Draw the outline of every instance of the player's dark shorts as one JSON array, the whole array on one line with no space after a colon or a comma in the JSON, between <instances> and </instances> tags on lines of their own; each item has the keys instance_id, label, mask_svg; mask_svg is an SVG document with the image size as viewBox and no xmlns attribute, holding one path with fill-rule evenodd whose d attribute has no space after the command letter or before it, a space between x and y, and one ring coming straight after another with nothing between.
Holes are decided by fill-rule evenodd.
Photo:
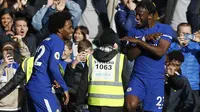
<instances>
[{"instance_id":1,"label":"player's dark shorts","mask_svg":"<svg viewBox=\"0 0 200 112\"><path fill-rule=\"evenodd\" d=\"M162 108L164 100L164 78L162 79L151 79L136 77L138 76L134 75L131 80L127 89L126 94L127 95L133 95L138 97L141 103L142 101L143 103L143 108L145 111L162 112Z\"/></svg>"}]
</instances>

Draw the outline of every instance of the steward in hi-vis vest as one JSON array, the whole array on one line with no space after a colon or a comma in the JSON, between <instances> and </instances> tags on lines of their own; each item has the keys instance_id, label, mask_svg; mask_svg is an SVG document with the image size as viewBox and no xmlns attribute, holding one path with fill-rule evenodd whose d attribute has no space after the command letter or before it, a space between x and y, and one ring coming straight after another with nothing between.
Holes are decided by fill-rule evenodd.
<instances>
[{"instance_id":1,"label":"steward in hi-vis vest","mask_svg":"<svg viewBox=\"0 0 200 112\"><path fill-rule=\"evenodd\" d=\"M101 35L99 39L99 43L97 44L97 48L95 49L93 54L89 55L87 58L87 66L84 74L79 85L79 88L77 92L76 100L77 108L84 103L84 99L87 93L88 93L88 99L89 111L92 112L123 112L124 100L124 90L125 90L128 83L129 82L130 74L127 74L127 59L124 55L119 53L118 48L118 47L120 43L119 39L117 35L112 29L109 28L104 30L103 34Z\"/></svg>"},{"instance_id":2,"label":"steward in hi-vis vest","mask_svg":"<svg viewBox=\"0 0 200 112\"><path fill-rule=\"evenodd\" d=\"M123 106L124 102L124 93L122 81L122 72L123 66L124 56L125 55L117 53L110 61L106 62L98 62L91 54L89 57L87 65L88 65L89 70L88 79L89 83L88 92L88 103L89 105L100 106L112 106L114 107Z\"/></svg>"}]
</instances>

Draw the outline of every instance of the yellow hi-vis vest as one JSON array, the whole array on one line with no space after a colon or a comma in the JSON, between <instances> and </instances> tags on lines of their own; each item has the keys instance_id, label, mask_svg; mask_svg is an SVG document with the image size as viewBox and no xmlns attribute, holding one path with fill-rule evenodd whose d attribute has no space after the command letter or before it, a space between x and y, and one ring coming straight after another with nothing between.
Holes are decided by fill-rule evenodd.
<instances>
[{"instance_id":1,"label":"yellow hi-vis vest","mask_svg":"<svg viewBox=\"0 0 200 112\"><path fill-rule=\"evenodd\" d=\"M28 82L31 76L32 72L32 70L34 62L34 57L28 57L30 58L26 58L22 63L22 69L26 74L26 84Z\"/></svg>"},{"instance_id":2,"label":"yellow hi-vis vest","mask_svg":"<svg viewBox=\"0 0 200 112\"><path fill-rule=\"evenodd\" d=\"M122 54L117 54L115 57L108 62L102 63L104 62L98 62L91 54L88 58L87 64L89 68L88 77L89 84L88 87L88 104L94 106L105 106L116 107L120 107L124 105L124 93L122 81L122 72L124 61L124 55Z\"/></svg>"}]
</instances>

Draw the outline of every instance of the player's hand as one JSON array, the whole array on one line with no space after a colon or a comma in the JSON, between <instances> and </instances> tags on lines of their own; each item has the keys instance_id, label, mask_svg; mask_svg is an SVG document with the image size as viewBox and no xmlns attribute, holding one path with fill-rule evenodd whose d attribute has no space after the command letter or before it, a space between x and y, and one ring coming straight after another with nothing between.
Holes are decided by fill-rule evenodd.
<instances>
[{"instance_id":1,"label":"player's hand","mask_svg":"<svg viewBox=\"0 0 200 112\"><path fill-rule=\"evenodd\" d=\"M64 105L67 105L69 101L69 96L70 98L68 91L65 91L64 94L65 94L65 98Z\"/></svg>"},{"instance_id":2,"label":"player's hand","mask_svg":"<svg viewBox=\"0 0 200 112\"><path fill-rule=\"evenodd\" d=\"M200 42L200 30L194 33L195 35L195 37L193 41Z\"/></svg>"},{"instance_id":3,"label":"player's hand","mask_svg":"<svg viewBox=\"0 0 200 112\"><path fill-rule=\"evenodd\" d=\"M53 85L54 88L59 88L60 86L56 80L54 80Z\"/></svg>"},{"instance_id":4,"label":"player's hand","mask_svg":"<svg viewBox=\"0 0 200 112\"><path fill-rule=\"evenodd\" d=\"M126 7L130 10L135 10L136 6L136 5L132 0L128 0L128 4L127 2Z\"/></svg>"},{"instance_id":5,"label":"player's hand","mask_svg":"<svg viewBox=\"0 0 200 112\"><path fill-rule=\"evenodd\" d=\"M152 41L151 40L155 41L160 38L160 36L164 35L161 33L153 33L155 34L150 34L146 36L145 35L145 39L148 41Z\"/></svg>"},{"instance_id":6,"label":"player's hand","mask_svg":"<svg viewBox=\"0 0 200 112\"><path fill-rule=\"evenodd\" d=\"M167 74L170 76L174 76L176 71L176 67L173 65L169 65L171 64L167 65L166 70Z\"/></svg>"},{"instance_id":7,"label":"player's hand","mask_svg":"<svg viewBox=\"0 0 200 112\"><path fill-rule=\"evenodd\" d=\"M128 36L124 37L120 40L124 41L128 41L134 43L138 43L139 39L137 39L133 37L126 37Z\"/></svg>"}]
</instances>

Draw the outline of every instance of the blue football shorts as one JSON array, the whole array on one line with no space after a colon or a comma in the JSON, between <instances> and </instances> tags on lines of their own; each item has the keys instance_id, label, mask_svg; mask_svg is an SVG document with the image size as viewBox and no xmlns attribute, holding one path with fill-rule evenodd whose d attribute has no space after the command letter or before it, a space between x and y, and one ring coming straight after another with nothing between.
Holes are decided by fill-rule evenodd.
<instances>
[{"instance_id":1,"label":"blue football shorts","mask_svg":"<svg viewBox=\"0 0 200 112\"><path fill-rule=\"evenodd\" d=\"M140 101L143 105L143 109L146 111L161 112L162 112L162 109L164 101L164 78L158 79L150 79L142 77L142 78L134 74L128 86L126 93L126 95L133 95L138 97Z\"/></svg>"}]
</instances>

